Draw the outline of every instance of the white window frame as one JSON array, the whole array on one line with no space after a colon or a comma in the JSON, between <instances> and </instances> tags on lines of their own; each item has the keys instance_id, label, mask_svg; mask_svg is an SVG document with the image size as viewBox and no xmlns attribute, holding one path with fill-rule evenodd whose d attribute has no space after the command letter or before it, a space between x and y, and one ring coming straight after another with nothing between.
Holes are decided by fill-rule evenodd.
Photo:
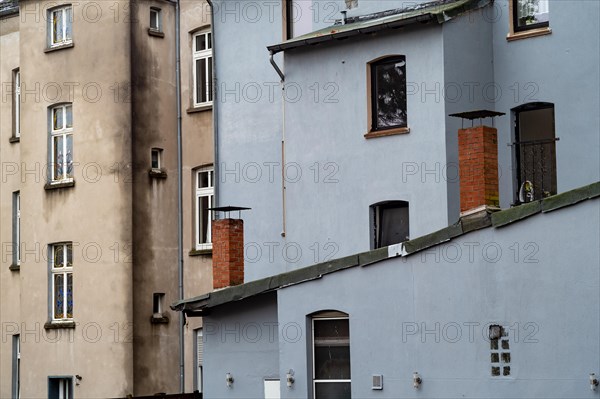
<instances>
[{"instance_id":1,"label":"white window frame","mask_svg":"<svg viewBox=\"0 0 600 399\"><path fill-rule=\"evenodd\" d=\"M316 383L351 383L351 379L321 379L319 380L315 378L316 374L315 365L315 321L336 320L348 320L349 324L349 316L324 317L320 317L316 315L311 318L311 329L312 327L311 336L312 364L312 382L313 398L316 399ZM350 342L348 342L348 346L350 346Z\"/></svg>"},{"instance_id":2,"label":"white window frame","mask_svg":"<svg viewBox=\"0 0 600 399\"><path fill-rule=\"evenodd\" d=\"M159 148L152 148L151 153L151 169L155 171L160 171L162 168L162 154L163 150ZM155 152L157 155L157 167L154 167L153 163L153 159Z\"/></svg>"},{"instance_id":3,"label":"white window frame","mask_svg":"<svg viewBox=\"0 0 600 399\"><path fill-rule=\"evenodd\" d=\"M201 213L200 204L200 198L204 197L208 197L208 206L209 208L213 207L214 197L214 169L213 165L208 167L205 167L195 170L195 185L196 189L195 200L195 244L196 250L212 249L212 241L211 232L212 220L210 212L208 213L207 234L206 232L207 239L205 243L200 242L201 235L200 232L201 228L200 223L200 217ZM208 172L208 187L199 188L200 177L201 173L205 173Z\"/></svg>"},{"instance_id":4,"label":"white window frame","mask_svg":"<svg viewBox=\"0 0 600 399\"><path fill-rule=\"evenodd\" d=\"M67 171L69 166L68 157L68 142L69 136L73 141L73 122L71 119L71 126L68 126L67 119L67 108L71 107L71 118L73 115L73 109L71 103L59 105L51 108L50 115L50 127L51 131L50 148L51 183L60 183L73 181L73 176L68 176ZM63 174L60 176L56 176L56 167L54 146L54 142L56 137L62 137L62 152L63 150L62 168ZM55 111L60 111L62 115L63 126L55 130L54 121L54 117ZM71 163L73 163L73 153L71 153ZM71 150L73 152L73 144ZM73 165L72 166L72 173L73 171Z\"/></svg>"},{"instance_id":5,"label":"white window frame","mask_svg":"<svg viewBox=\"0 0 600 399\"><path fill-rule=\"evenodd\" d=\"M150 18L149 25L150 29L157 32L161 32L162 30L162 13L160 8L152 7L150 9ZM156 24L155 28L152 25L154 21Z\"/></svg>"},{"instance_id":6,"label":"white window frame","mask_svg":"<svg viewBox=\"0 0 600 399\"><path fill-rule=\"evenodd\" d=\"M49 377L49 380L53 380L57 382L58 386L58 392L49 392L49 394L57 396L50 396L50 398L65 399L73 399L72 385L73 386L73 377Z\"/></svg>"},{"instance_id":7,"label":"white window frame","mask_svg":"<svg viewBox=\"0 0 600 399\"><path fill-rule=\"evenodd\" d=\"M20 115L21 93L21 78L20 69L16 69L13 76L14 82L14 105L15 109L14 116L15 119L14 124L14 138L20 138Z\"/></svg>"},{"instance_id":8,"label":"white window frame","mask_svg":"<svg viewBox=\"0 0 600 399\"><path fill-rule=\"evenodd\" d=\"M49 40L50 47L54 47L61 46L72 43L72 20L73 12L72 5L67 5L59 7L48 10L49 16L48 20ZM62 40L58 42L54 35L54 31L55 17L59 12L62 16L62 25L60 28L62 32ZM67 33L71 34L67 37Z\"/></svg>"},{"instance_id":9,"label":"white window frame","mask_svg":"<svg viewBox=\"0 0 600 399\"><path fill-rule=\"evenodd\" d=\"M72 321L74 317L68 317L67 308L67 284L69 274L73 280L72 242L53 244L50 247L50 263L51 279L50 283L51 287L51 301L50 301L52 321ZM57 318L55 312L55 301L56 297L55 286L55 276L62 275L63 277L63 284L62 288L63 294L63 318ZM55 248L62 246L63 248L63 258L65 262L64 266L59 268L55 268L55 261L54 256L55 252ZM68 257L69 251L67 247L71 246L71 263L69 266ZM74 305L73 310L74 312Z\"/></svg>"},{"instance_id":10,"label":"white window frame","mask_svg":"<svg viewBox=\"0 0 600 399\"><path fill-rule=\"evenodd\" d=\"M211 105L213 102L213 92L212 73L209 73L209 68L212 72L212 32L209 28L208 30L203 30L193 34L192 39L192 56L193 62L192 66L193 84L193 103L194 107L198 107ZM198 98L198 76L200 72L196 62L200 60L206 64L204 77L202 77L206 85L205 89L206 101L203 102L201 98ZM196 45L198 37L204 35L205 43L207 43L207 48L202 50L197 50ZM211 68L207 67L210 63Z\"/></svg>"},{"instance_id":11,"label":"white window frame","mask_svg":"<svg viewBox=\"0 0 600 399\"><path fill-rule=\"evenodd\" d=\"M21 265L20 236L21 208L20 190L19 191L14 192L14 215L15 225L14 227L15 231L14 233L15 241L14 245L16 265Z\"/></svg>"}]
</instances>

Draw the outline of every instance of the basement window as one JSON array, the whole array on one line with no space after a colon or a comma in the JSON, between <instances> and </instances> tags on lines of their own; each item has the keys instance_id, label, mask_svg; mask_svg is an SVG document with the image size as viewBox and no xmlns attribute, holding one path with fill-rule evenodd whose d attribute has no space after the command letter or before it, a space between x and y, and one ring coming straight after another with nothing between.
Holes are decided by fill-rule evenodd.
<instances>
[{"instance_id":1,"label":"basement window","mask_svg":"<svg viewBox=\"0 0 600 399\"><path fill-rule=\"evenodd\" d=\"M372 234L372 248L374 249L400 243L409 240L409 205L407 201L386 201L371 206Z\"/></svg>"},{"instance_id":2,"label":"basement window","mask_svg":"<svg viewBox=\"0 0 600 399\"><path fill-rule=\"evenodd\" d=\"M490 349L491 353L490 357L491 365L491 377L510 376L511 368L510 369L511 357L508 333L505 328L499 325L491 325L489 329Z\"/></svg>"}]
</instances>

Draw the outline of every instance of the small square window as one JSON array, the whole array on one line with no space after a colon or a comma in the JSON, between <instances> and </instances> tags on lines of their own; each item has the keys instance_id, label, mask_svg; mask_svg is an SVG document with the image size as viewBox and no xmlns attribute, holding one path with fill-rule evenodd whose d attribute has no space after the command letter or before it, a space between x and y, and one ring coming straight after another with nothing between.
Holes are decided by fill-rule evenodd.
<instances>
[{"instance_id":1,"label":"small square window","mask_svg":"<svg viewBox=\"0 0 600 399\"><path fill-rule=\"evenodd\" d=\"M153 296L153 317L162 317L163 315L163 310L165 293L154 293Z\"/></svg>"},{"instance_id":2,"label":"small square window","mask_svg":"<svg viewBox=\"0 0 600 399\"><path fill-rule=\"evenodd\" d=\"M491 362L494 363L499 363L499 354L497 353L492 353L491 356Z\"/></svg>"},{"instance_id":3,"label":"small square window","mask_svg":"<svg viewBox=\"0 0 600 399\"><path fill-rule=\"evenodd\" d=\"M160 32L162 30L161 11L160 9L156 8L151 8L150 11L150 29L156 31Z\"/></svg>"},{"instance_id":4,"label":"small square window","mask_svg":"<svg viewBox=\"0 0 600 399\"><path fill-rule=\"evenodd\" d=\"M371 206L373 222L372 227L373 234L372 241L372 246L374 249L400 243L409 240L409 204L405 201L388 201Z\"/></svg>"},{"instance_id":5,"label":"small square window","mask_svg":"<svg viewBox=\"0 0 600 399\"><path fill-rule=\"evenodd\" d=\"M491 372L492 376L500 376L500 367L495 367L495 366L491 368Z\"/></svg>"},{"instance_id":6,"label":"small square window","mask_svg":"<svg viewBox=\"0 0 600 399\"><path fill-rule=\"evenodd\" d=\"M155 148L151 150L151 169L159 171L162 167L162 149Z\"/></svg>"}]
</instances>

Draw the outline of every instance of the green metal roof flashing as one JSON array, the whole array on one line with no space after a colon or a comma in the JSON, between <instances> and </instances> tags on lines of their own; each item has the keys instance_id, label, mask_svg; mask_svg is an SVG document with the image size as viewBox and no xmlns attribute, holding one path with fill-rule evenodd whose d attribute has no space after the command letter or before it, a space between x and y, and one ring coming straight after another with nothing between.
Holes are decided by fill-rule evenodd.
<instances>
[{"instance_id":1,"label":"green metal roof flashing","mask_svg":"<svg viewBox=\"0 0 600 399\"><path fill-rule=\"evenodd\" d=\"M464 217L457 223L432 233L398 244L336 259L280 274L215 291L196 297L176 302L170 307L174 310L183 311L190 314L201 315L203 311L214 307L320 278L326 275L358 266L367 266L394 257L410 255L443 243L470 232L492 226L499 227L514 223L538 213L548 212L578 203L585 200L600 197L600 181L592 184L537 201L505 210L494 212L488 210Z\"/></svg>"},{"instance_id":2,"label":"green metal roof flashing","mask_svg":"<svg viewBox=\"0 0 600 399\"><path fill-rule=\"evenodd\" d=\"M366 34L385 29L392 29L415 23L423 23L433 20L441 24L471 10L482 8L493 2L493 0L439 0L401 9L378 13L384 15L378 18L376 13L373 18L369 16L355 17L349 19L357 21L334 25L267 47L268 50L274 53L308 45L314 45L325 41L338 40L361 34Z\"/></svg>"}]
</instances>

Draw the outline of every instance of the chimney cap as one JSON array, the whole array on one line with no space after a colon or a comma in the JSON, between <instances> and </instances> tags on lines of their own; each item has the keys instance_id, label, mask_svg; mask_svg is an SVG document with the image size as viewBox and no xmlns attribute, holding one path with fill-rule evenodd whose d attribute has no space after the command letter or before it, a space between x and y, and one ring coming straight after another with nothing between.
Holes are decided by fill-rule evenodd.
<instances>
[{"instance_id":1,"label":"chimney cap","mask_svg":"<svg viewBox=\"0 0 600 399\"><path fill-rule=\"evenodd\" d=\"M220 207L213 207L207 208L208 210L218 212L223 212L226 214L226 218L230 217L229 216L228 214L233 211L238 211L238 218L240 217L241 213L241 211L247 210L251 210L252 209L247 207L229 206L224 206Z\"/></svg>"},{"instance_id":2,"label":"chimney cap","mask_svg":"<svg viewBox=\"0 0 600 399\"><path fill-rule=\"evenodd\" d=\"M456 117L471 120L491 117L502 116L506 114L502 112L493 111L489 110L476 110L474 111L470 111L458 113L450 114L449 117Z\"/></svg>"}]
</instances>

